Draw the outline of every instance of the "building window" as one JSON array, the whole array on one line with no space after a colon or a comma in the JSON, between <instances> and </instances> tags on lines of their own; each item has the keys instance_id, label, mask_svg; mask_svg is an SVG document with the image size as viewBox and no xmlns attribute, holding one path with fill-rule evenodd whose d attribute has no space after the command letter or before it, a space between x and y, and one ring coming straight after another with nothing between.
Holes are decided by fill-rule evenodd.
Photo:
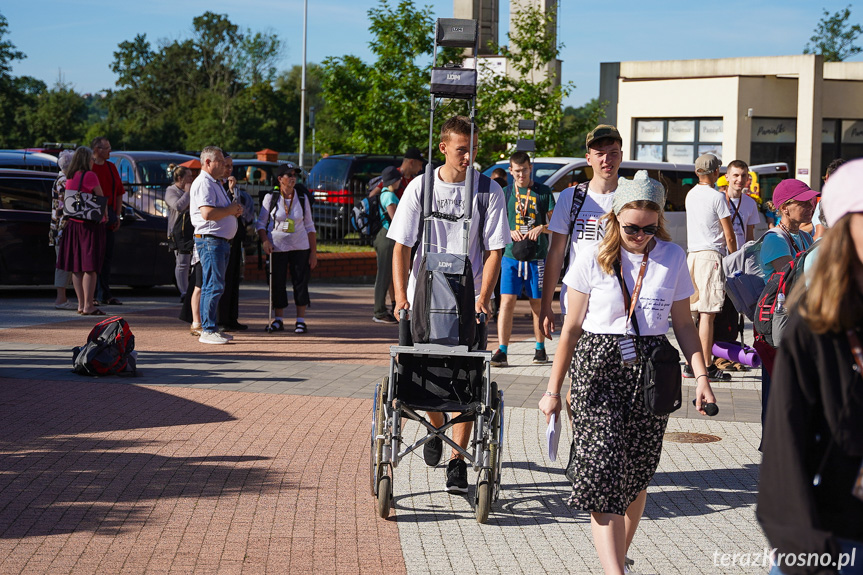
<instances>
[{"instance_id":1,"label":"building window","mask_svg":"<svg viewBox=\"0 0 863 575\"><path fill-rule=\"evenodd\" d=\"M752 118L750 164L754 165L784 162L788 164L790 174L795 174L796 154L796 119L792 118Z\"/></svg>"},{"instance_id":2,"label":"building window","mask_svg":"<svg viewBox=\"0 0 863 575\"><path fill-rule=\"evenodd\" d=\"M692 164L698 156L708 152L715 153L721 160L722 156L723 122L721 119L704 118L698 119L636 119L636 135L633 159L643 161L666 162Z\"/></svg>"}]
</instances>

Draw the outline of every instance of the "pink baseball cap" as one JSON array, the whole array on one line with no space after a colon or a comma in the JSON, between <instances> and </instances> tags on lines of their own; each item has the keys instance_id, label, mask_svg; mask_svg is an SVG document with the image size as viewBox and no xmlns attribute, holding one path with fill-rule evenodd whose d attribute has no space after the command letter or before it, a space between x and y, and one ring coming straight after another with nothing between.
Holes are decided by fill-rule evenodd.
<instances>
[{"instance_id":1,"label":"pink baseball cap","mask_svg":"<svg viewBox=\"0 0 863 575\"><path fill-rule=\"evenodd\" d=\"M819 193L811 188L805 183L796 179L784 179L775 188L773 192L773 202L777 209L788 201L792 200L801 201L807 201L817 197Z\"/></svg>"},{"instance_id":2,"label":"pink baseball cap","mask_svg":"<svg viewBox=\"0 0 863 575\"><path fill-rule=\"evenodd\" d=\"M822 207L828 226L832 227L839 220L848 213L863 212L863 159L856 159L845 163L832 174L825 183L822 203Z\"/></svg>"}]
</instances>

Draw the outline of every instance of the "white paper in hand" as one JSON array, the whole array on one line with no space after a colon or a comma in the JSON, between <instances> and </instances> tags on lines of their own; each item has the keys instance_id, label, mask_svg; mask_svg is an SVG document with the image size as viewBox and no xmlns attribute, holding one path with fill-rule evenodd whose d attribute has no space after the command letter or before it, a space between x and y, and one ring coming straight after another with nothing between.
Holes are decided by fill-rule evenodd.
<instances>
[{"instance_id":1,"label":"white paper in hand","mask_svg":"<svg viewBox=\"0 0 863 575\"><path fill-rule=\"evenodd\" d=\"M556 461L561 429L560 421L557 414L553 413L550 418L546 434L547 435L548 453L549 458L552 462Z\"/></svg>"}]
</instances>

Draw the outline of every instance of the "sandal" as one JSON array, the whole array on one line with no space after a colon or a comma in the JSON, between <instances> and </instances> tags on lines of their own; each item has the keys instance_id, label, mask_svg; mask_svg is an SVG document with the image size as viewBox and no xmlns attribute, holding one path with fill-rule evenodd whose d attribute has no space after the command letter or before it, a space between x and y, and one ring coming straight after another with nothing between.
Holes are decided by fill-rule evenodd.
<instances>
[{"instance_id":1,"label":"sandal","mask_svg":"<svg viewBox=\"0 0 863 575\"><path fill-rule=\"evenodd\" d=\"M103 316L107 314L102 310L98 308L90 312L82 312L81 315L90 316Z\"/></svg>"},{"instance_id":2,"label":"sandal","mask_svg":"<svg viewBox=\"0 0 863 575\"><path fill-rule=\"evenodd\" d=\"M295 325L295 333L307 333L307 328L305 323L303 322L296 322Z\"/></svg>"},{"instance_id":3,"label":"sandal","mask_svg":"<svg viewBox=\"0 0 863 575\"><path fill-rule=\"evenodd\" d=\"M284 328L283 321L279 319L276 319L271 323L269 331L284 331Z\"/></svg>"},{"instance_id":4,"label":"sandal","mask_svg":"<svg viewBox=\"0 0 863 575\"><path fill-rule=\"evenodd\" d=\"M732 362L731 366L730 366L726 369L740 372L744 372L749 371L749 368L743 364L739 362Z\"/></svg>"}]
</instances>

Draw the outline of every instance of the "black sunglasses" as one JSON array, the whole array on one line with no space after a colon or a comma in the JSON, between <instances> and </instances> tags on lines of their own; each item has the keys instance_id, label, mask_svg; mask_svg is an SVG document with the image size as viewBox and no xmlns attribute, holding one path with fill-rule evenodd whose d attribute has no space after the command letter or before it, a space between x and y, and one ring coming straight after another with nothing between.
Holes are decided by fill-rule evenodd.
<instances>
[{"instance_id":1,"label":"black sunglasses","mask_svg":"<svg viewBox=\"0 0 863 575\"><path fill-rule=\"evenodd\" d=\"M655 235L659 229L657 225L650 225L642 227L637 226L633 225L623 225L622 227L625 233L632 236L637 235L641 230L647 235Z\"/></svg>"}]
</instances>

